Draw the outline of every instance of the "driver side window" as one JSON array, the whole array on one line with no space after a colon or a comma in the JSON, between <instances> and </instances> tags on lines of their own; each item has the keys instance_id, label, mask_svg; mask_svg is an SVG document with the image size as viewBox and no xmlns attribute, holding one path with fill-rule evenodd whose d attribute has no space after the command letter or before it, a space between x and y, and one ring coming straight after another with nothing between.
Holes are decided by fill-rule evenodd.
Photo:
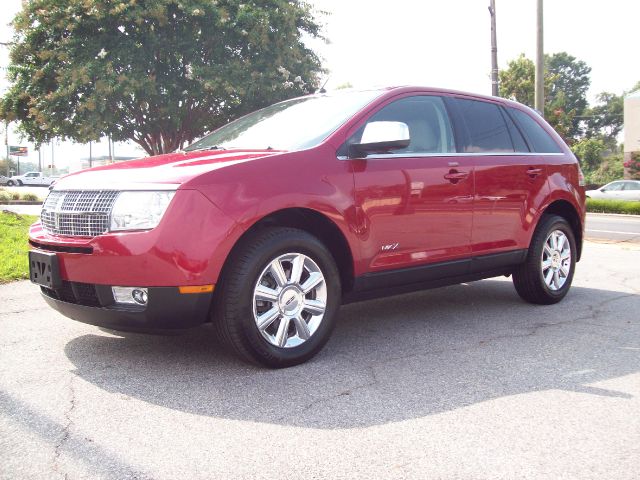
<instances>
[{"instance_id":1,"label":"driver side window","mask_svg":"<svg viewBox=\"0 0 640 480\"><path fill-rule=\"evenodd\" d=\"M392 151L391 154L455 153L455 145L450 121L443 101L440 97L432 96L416 96L408 97L393 102L386 106L369 118L368 122L389 121L405 123L409 127L410 142L408 147ZM366 124L355 133L349 143L359 143Z\"/></svg>"}]
</instances>

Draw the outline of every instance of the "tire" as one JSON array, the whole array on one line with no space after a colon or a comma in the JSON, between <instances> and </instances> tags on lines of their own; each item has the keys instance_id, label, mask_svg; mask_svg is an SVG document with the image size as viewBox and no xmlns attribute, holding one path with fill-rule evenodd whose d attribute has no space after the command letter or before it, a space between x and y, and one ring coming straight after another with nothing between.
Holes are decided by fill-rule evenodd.
<instances>
[{"instance_id":1,"label":"tire","mask_svg":"<svg viewBox=\"0 0 640 480\"><path fill-rule=\"evenodd\" d=\"M23 186L23 182L20 180L17 181L18 186L22 187Z\"/></svg>"},{"instance_id":2,"label":"tire","mask_svg":"<svg viewBox=\"0 0 640 480\"><path fill-rule=\"evenodd\" d=\"M228 260L217 287L212 319L222 340L236 354L244 360L273 368L283 368L303 363L319 352L328 340L335 324L341 299L340 277L333 256L317 238L304 231L291 228L269 227L261 230L239 244ZM294 263L300 273L298 283L293 279ZM306 293L301 289L316 285ZM263 320L262 329L257 326Z\"/></svg>"},{"instance_id":3,"label":"tire","mask_svg":"<svg viewBox=\"0 0 640 480\"><path fill-rule=\"evenodd\" d=\"M7 182L7 186L12 187L10 186L14 186L14 182L12 180L8 180Z\"/></svg>"},{"instance_id":4,"label":"tire","mask_svg":"<svg viewBox=\"0 0 640 480\"><path fill-rule=\"evenodd\" d=\"M554 304L562 300L569 291L574 274L577 252L575 239L572 228L565 219L556 215L545 215L540 221L534 233L525 262L517 267L513 274L513 280L515 288L520 297L530 303L546 305Z\"/></svg>"}]
</instances>

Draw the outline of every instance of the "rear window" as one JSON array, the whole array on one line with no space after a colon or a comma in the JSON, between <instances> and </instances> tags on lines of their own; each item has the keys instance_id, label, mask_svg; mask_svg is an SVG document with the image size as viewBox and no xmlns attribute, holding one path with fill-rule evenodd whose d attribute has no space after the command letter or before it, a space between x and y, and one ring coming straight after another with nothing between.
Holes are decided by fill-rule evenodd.
<instances>
[{"instance_id":1,"label":"rear window","mask_svg":"<svg viewBox=\"0 0 640 480\"><path fill-rule=\"evenodd\" d=\"M465 153L476 153L491 152L495 153L510 152L514 152L514 148L508 128L504 118L498 106L492 103L458 98L455 100L459 111L466 125L469 138L464 148Z\"/></svg>"},{"instance_id":2,"label":"rear window","mask_svg":"<svg viewBox=\"0 0 640 480\"><path fill-rule=\"evenodd\" d=\"M525 136L534 152L543 153L562 153L561 149L551 136L541 127L539 123L526 113L520 110L512 108L508 108L507 110Z\"/></svg>"}]
</instances>

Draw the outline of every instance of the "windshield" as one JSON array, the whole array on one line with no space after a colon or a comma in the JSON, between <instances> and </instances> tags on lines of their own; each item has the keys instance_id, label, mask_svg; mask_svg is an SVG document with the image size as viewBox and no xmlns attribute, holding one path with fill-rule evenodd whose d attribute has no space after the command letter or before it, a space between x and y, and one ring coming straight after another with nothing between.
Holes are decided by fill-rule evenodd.
<instances>
[{"instance_id":1,"label":"windshield","mask_svg":"<svg viewBox=\"0 0 640 480\"><path fill-rule=\"evenodd\" d=\"M212 148L228 149L232 148L251 149L297 150L309 148L318 144L345 122L350 117L382 93L378 91L363 91L361 92L345 92L329 95L316 95L298 98L276 104L250 114L224 126L187 147L185 151Z\"/></svg>"}]
</instances>

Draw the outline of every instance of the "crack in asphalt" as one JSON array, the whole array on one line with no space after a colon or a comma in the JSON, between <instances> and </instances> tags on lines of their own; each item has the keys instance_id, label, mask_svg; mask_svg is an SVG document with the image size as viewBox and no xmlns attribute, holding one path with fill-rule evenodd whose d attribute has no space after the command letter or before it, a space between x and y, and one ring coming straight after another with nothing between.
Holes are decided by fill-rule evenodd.
<instances>
[{"instance_id":1,"label":"crack in asphalt","mask_svg":"<svg viewBox=\"0 0 640 480\"><path fill-rule=\"evenodd\" d=\"M366 367L369 371L370 381L358 384L329 396L317 398L310 402L294 412L291 412L278 418L277 421L282 421L294 414L297 416L302 415L311 409L315 406L332 401L333 400L344 396L348 396L359 390L375 386L379 381L375 369L375 365L367 365ZM342 355L352 363L354 363L352 359L347 355Z\"/></svg>"},{"instance_id":2,"label":"crack in asphalt","mask_svg":"<svg viewBox=\"0 0 640 480\"><path fill-rule=\"evenodd\" d=\"M6 311L0 312L0 317L5 316L7 316L13 314L18 314L31 312L40 311L44 309L41 307L39 308L26 309L20 310L10 311Z\"/></svg>"},{"instance_id":3,"label":"crack in asphalt","mask_svg":"<svg viewBox=\"0 0 640 480\"><path fill-rule=\"evenodd\" d=\"M59 468L59 462L62 452L63 447L69 439L70 435L70 431L73 424L72 414L76 407L76 395L73 381L75 376L71 375L69 382L69 392L70 400L68 409L65 411L64 416L66 423L63 428L62 435L60 439L54 447L54 456L52 464L52 468L54 472L62 474ZM67 479L67 474L65 473L63 478Z\"/></svg>"},{"instance_id":4,"label":"crack in asphalt","mask_svg":"<svg viewBox=\"0 0 640 480\"><path fill-rule=\"evenodd\" d=\"M368 382L361 383L331 395L314 399L296 411L280 417L278 421L284 420L292 415L301 415L318 405L332 401L338 398L352 394L357 391L378 385L379 381L376 371L378 367L391 361L398 361L423 356L436 355L448 352L461 352L474 350L486 346L497 341L516 338L525 338L534 336L543 329L575 323L606 328L623 328L611 325L603 325L586 322L585 320L596 320L596 316L602 312L601 308L608 304L623 299L636 296L636 294L625 294L601 301L594 305L586 305L590 313L559 322L549 323L544 322L528 327L522 327L529 330L523 333L498 335L481 340L476 344L464 346L427 351L422 351L403 356L386 358L366 365L370 378ZM349 354L339 354L356 366L360 366Z\"/></svg>"}]
</instances>

